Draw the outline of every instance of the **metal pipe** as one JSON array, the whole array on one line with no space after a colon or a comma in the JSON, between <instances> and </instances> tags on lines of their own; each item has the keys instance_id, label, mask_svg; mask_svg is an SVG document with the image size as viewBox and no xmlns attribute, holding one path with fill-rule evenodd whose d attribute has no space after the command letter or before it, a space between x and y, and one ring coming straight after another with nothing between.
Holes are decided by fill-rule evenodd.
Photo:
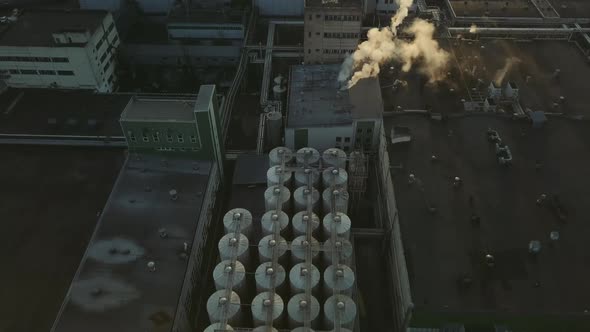
<instances>
[{"instance_id":1,"label":"metal pipe","mask_svg":"<svg viewBox=\"0 0 590 332\"><path fill-rule=\"evenodd\" d=\"M590 28L545 28L526 28L504 27L477 27L475 34L526 34L530 35L541 34L569 34L577 32L585 33L586 32L590 32ZM472 28L468 27L448 27L449 32L454 33L469 33Z\"/></svg>"}]
</instances>

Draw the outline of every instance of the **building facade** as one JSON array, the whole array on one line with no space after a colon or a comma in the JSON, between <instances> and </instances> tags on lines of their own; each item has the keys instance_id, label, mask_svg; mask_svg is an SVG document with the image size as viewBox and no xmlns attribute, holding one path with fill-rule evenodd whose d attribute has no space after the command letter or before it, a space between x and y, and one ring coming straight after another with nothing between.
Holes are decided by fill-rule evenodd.
<instances>
[{"instance_id":1,"label":"building facade","mask_svg":"<svg viewBox=\"0 0 590 332\"><path fill-rule=\"evenodd\" d=\"M31 11L14 15L11 22L3 24L4 33L0 37L0 75L8 86L20 88L54 88L94 90L100 92L113 92L116 88L116 55L120 40L112 15L103 11Z\"/></svg>"},{"instance_id":2,"label":"building facade","mask_svg":"<svg viewBox=\"0 0 590 332\"><path fill-rule=\"evenodd\" d=\"M340 62L349 54L355 51L360 39L361 29L363 14L362 4L360 0L343 0L337 1L315 0L308 0L305 2L304 29L304 61L309 64L328 63L335 63Z\"/></svg>"}]
</instances>

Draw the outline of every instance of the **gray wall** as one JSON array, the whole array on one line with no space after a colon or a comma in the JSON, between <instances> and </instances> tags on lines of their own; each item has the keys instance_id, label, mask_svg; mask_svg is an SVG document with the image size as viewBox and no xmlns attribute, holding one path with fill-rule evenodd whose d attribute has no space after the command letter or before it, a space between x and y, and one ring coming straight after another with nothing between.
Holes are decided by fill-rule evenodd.
<instances>
[{"instance_id":1,"label":"gray wall","mask_svg":"<svg viewBox=\"0 0 590 332\"><path fill-rule=\"evenodd\" d=\"M263 16L303 16L304 10L304 0L255 0L255 6L257 6L259 10L259 14Z\"/></svg>"}]
</instances>

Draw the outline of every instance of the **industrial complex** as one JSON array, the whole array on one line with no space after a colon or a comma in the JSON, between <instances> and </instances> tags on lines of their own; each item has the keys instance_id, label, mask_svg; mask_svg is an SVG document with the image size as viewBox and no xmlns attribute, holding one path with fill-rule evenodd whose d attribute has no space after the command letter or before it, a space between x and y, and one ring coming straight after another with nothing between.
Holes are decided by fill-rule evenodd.
<instances>
[{"instance_id":1,"label":"industrial complex","mask_svg":"<svg viewBox=\"0 0 590 332\"><path fill-rule=\"evenodd\" d=\"M0 149L3 153L0 216L3 228L0 332L140 331L157 332L229 331L292 332L511 332L590 332L590 267L589 184L584 175L590 167L590 100L585 77L590 77L590 3L580 0L185 0L177 1L13 0L0 4Z\"/></svg>"}]
</instances>

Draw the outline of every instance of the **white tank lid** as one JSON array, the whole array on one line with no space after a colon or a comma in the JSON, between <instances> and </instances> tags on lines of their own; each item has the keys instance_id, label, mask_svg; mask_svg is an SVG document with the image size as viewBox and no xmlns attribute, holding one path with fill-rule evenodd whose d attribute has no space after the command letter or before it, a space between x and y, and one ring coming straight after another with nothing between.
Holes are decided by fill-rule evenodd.
<instances>
[{"instance_id":1,"label":"white tank lid","mask_svg":"<svg viewBox=\"0 0 590 332\"><path fill-rule=\"evenodd\" d=\"M353 270L349 267L345 265L340 264L338 265L332 265L327 268L324 272L324 281L329 288L335 290L341 291L350 289L353 287L355 280L355 274Z\"/></svg>"},{"instance_id":2,"label":"white tank lid","mask_svg":"<svg viewBox=\"0 0 590 332\"><path fill-rule=\"evenodd\" d=\"M312 237L310 242L308 241L305 235L297 237L292 241L291 246L291 252L294 257L304 261L305 257L305 254L308 249L307 248L311 247L311 252L312 258L317 256L320 250L320 246L318 241Z\"/></svg>"},{"instance_id":3,"label":"white tank lid","mask_svg":"<svg viewBox=\"0 0 590 332\"><path fill-rule=\"evenodd\" d=\"M306 318L307 318L313 321L319 316L320 309L320 305L317 299L311 294L308 298L305 293L300 293L292 296L288 303L288 314L290 318L294 321L298 323L303 323Z\"/></svg>"},{"instance_id":4,"label":"white tank lid","mask_svg":"<svg viewBox=\"0 0 590 332\"><path fill-rule=\"evenodd\" d=\"M272 259L273 255L273 251L276 249L277 257L282 257L288 249L288 243L282 236L278 236L276 239L274 234L270 234L262 238L259 242L258 247L260 255L268 259Z\"/></svg>"},{"instance_id":5,"label":"white tank lid","mask_svg":"<svg viewBox=\"0 0 590 332\"><path fill-rule=\"evenodd\" d=\"M207 302L207 310L210 318L216 322L220 320L223 317L232 317L236 315L239 311L241 302L239 297L237 293L232 290L228 297L228 294L226 290L218 290L210 296Z\"/></svg>"},{"instance_id":6,"label":"white tank lid","mask_svg":"<svg viewBox=\"0 0 590 332\"><path fill-rule=\"evenodd\" d=\"M245 278L246 273L244 265L240 262L236 260L232 264L232 261L228 259L229 260L224 260L217 264L213 272L213 277L216 284L225 285L229 282L230 277L234 286L242 282Z\"/></svg>"},{"instance_id":7,"label":"white tank lid","mask_svg":"<svg viewBox=\"0 0 590 332\"><path fill-rule=\"evenodd\" d=\"M283 266L279 264L273 266L272 262L266 262L259 265L255 272L255 276L256 284L261 287L267 289L272 288L274 280L274 288L284 283L286 278L286 272Z\"/></svg>"}]
</instances>

